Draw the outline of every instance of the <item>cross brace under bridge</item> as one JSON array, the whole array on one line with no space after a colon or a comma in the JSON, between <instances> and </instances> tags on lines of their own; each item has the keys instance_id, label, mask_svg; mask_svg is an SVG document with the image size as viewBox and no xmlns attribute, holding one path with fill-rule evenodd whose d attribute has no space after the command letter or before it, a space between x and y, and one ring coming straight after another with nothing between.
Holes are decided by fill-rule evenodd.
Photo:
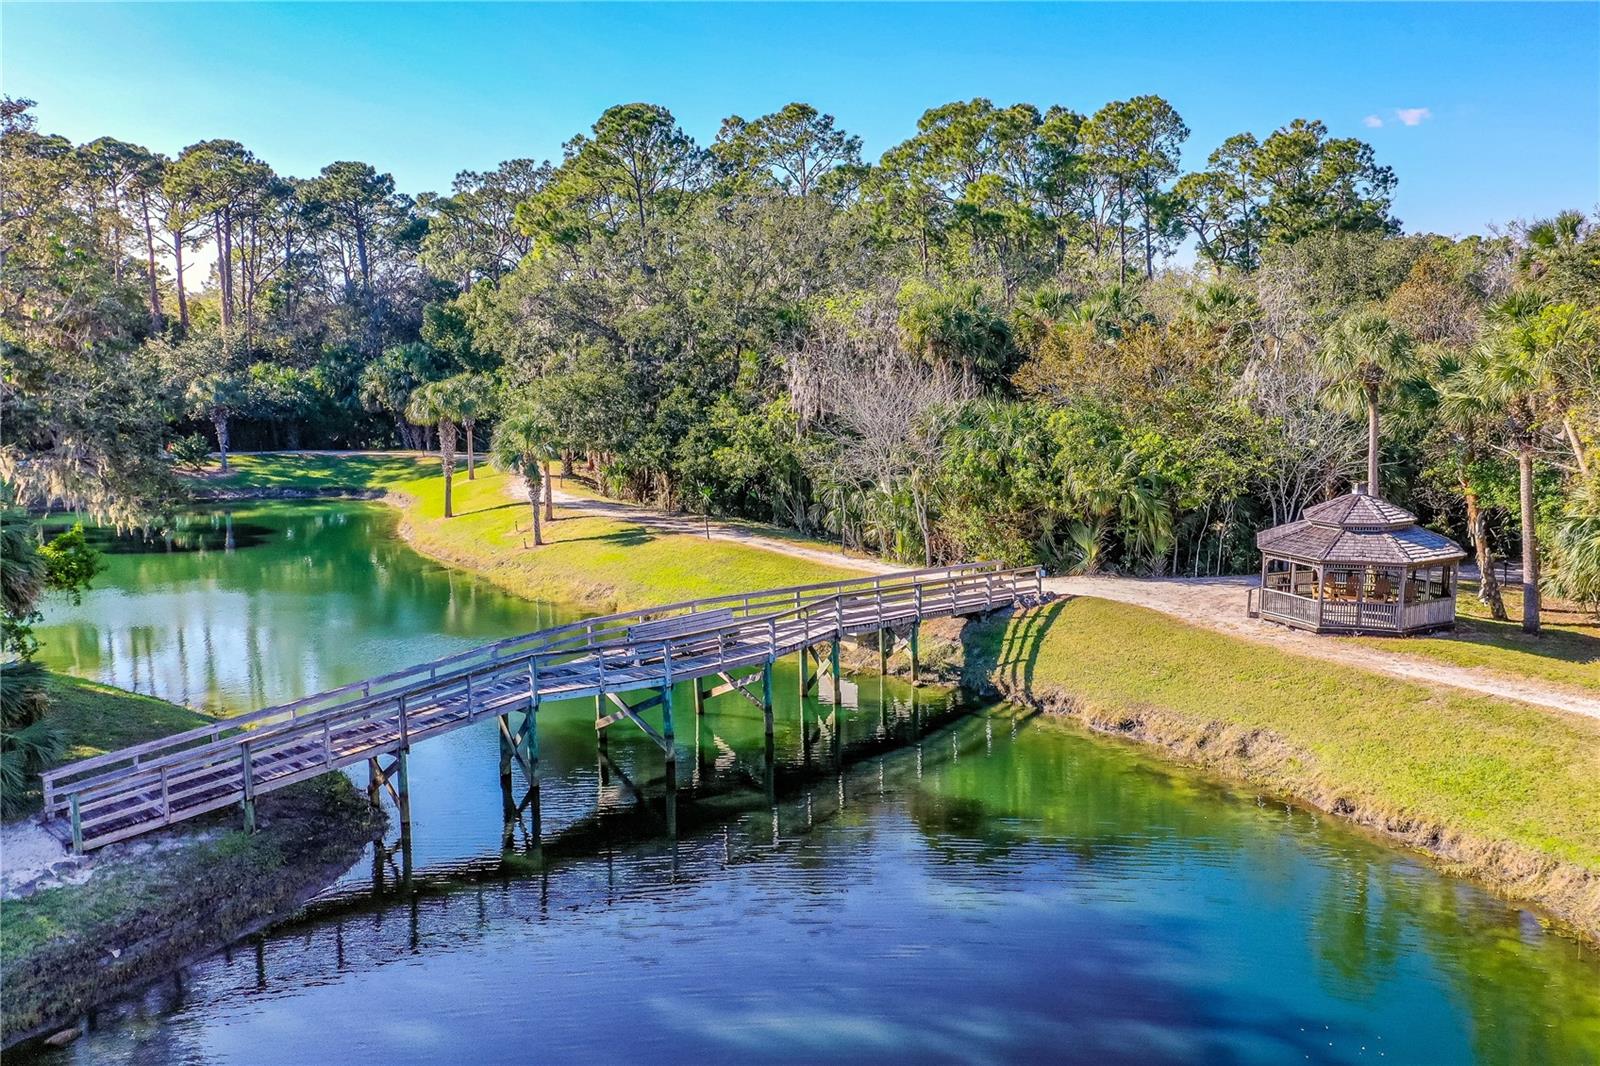
<instances>
[{"instance_id":1,"label":"cross brace under bridge","mask_svg":"<svg viewBox=\"0 0 1600 1066\"><path fill-rule=\"evenodd\" d=\"M735 682L732 671L770 667L778 658L831 641L837 682L837 643L844 638L918 625L927 618L976 614L1042 598L1040 570L976 563L704 599L598 617L518 636L399 671L57 768L43 775L45 817L69 822L74 847L83 850L135 836L227 806L242 805L249 825L257 796L303 780L385 756L399 757L420 741L513 711L536 711L543 702L589 697L616 713L597 717L598 729L625 717L637 723L673 758L672 686L694 679L697 709L705 694L697 679L717 678L743 691L749 680ZM639 714L648 707L661 708L663 726L657 732ZM623 696L648 690L656 694L631 704Z\"/></svg>"}]
</instances>

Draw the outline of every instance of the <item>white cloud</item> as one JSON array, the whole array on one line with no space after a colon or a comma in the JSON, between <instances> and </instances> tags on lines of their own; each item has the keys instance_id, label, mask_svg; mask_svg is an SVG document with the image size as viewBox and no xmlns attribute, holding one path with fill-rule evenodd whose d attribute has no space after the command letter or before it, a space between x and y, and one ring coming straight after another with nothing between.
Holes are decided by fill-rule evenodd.
<instances>
[{"instance_id":1,"label":"white cloud","mask_svg":"<svg viewBox=\"0 0 1600 1066\"><path fill-rule=\"evenodd\" d=\"M1383 119L1377 115L1373 114L1369 114L1362 120L1364 125L1368 128L1381 128L1384 124Z\"/></svg>"},{"instance_id":2,"label":"white cloud","mask_svg":"<svg viewBox=\"0 0 1600 1066\"><path fill-rule=\"evenodd\" d=\"M1424 107L1417 107L1415 108L1404 108L1396 109L1395 116L1405 126L1416 126L1432 117L1431 109Z\"/></svg>"}]
</instances>

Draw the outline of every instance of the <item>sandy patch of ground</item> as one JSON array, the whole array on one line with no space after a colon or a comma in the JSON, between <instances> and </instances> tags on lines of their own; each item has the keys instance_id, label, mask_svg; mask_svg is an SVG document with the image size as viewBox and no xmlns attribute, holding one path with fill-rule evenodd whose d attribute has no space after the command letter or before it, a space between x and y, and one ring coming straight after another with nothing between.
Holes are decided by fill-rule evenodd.
<instances>
[{"instance_id":1,"label":"sandy patch of ground","mask_svg":"<svg viewBox=\"0 0 1600 1066\"><path fill-rule=\"evenodd\" d=\"M88 878L90 863L89 856L73 856L60 839L45 828L39 815L0 825L0 899L20 898L40 889L55 884L80 883Z\"/></svg>"}]
</instances>

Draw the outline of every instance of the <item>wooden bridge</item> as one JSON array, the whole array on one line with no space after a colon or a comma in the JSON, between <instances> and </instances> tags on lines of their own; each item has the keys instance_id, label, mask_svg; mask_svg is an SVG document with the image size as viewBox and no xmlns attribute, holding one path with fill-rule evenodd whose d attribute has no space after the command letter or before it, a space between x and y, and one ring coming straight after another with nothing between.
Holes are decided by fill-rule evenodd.
<instances>
[{"instance_id":1,"label":"wooden bridge","mask_svg":"<svg viewBox=\"0 0 1600 1066\"><path fill-rule=\"evenodd\" d=\"M768 739L772 736L772 666L780 656L799 654L801 695L820 683L822 661L815 648L828 644L834 701L838 704L840 641L877 633L882 664L890 630L907 632L916 682L918 627L927 618L977 614L1043 597L1040 570L976 563L711 598L598 617L518 636L409 668L57 768L43 775L45 817L58 825L65 821L77 852L122 840L225 807L241 805L247 829L254 829L256 796L366 761L373 803L385 787L395 799L404 833L410 821L405 755L414 743L497 716L502 736L502 776L509 776L511 757L521 762L534 789L538 781L537 710L552 701L593 697L599 743L610 726L628 719L660 746L668 763L674 762L674 685L690 681L697 714L711 696L735 690L763 708ZM657 713L659 727L644 716Z\"/></svg>"}]
</instances>

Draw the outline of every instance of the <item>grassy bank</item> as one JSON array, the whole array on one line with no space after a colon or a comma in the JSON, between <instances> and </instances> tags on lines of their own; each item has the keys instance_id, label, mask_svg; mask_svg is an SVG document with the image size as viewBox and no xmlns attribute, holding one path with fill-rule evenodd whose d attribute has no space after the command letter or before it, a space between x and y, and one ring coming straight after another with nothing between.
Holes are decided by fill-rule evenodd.
<instances>
[{"instance_id":1,"label":"grassy bank","mask_svg":"<svg viewBox=\"0 0 1600 1066\"><path fill-rule=\"evenodd\" d=\"M1600 942L1600 720L1553 713L1514 702L1460 694L1279 653L1175 620L1153 611L1087 597L968 627L968 682L987 683L1011 698L1082 718L1097 728L1159 745L1185 761L1203 765L1353 819L1432 854L1507 894L1540 904Z\"/></svg>"},{"instance_id":2,"label":"grassy bank","mask_svg":"<svg viewBox=\"0 0 1600 1066\"><path fill-rule=\"evenodd\" d=\"M1350 818L1417 847L1517 898L1542 904L1588 936L1600 940L1600 722L1409 682L1276 651L1130 606L1081 597L1003 622L968 626L967 680L995 687L1015 699L1077 714L1097 727L1157 744L1185 761L1198 763ZM456 480L457 518L444 521L437 463L420 457L243 456L228 483L238 488L377 488L395 494L414 545L436 558L476 571L517 594L626 607L845 575L848 571L739 544L655 532L637 524L600 518L565 518L548 527L549 546L526 549L527 506L510 500L504 476L485 470L476 481ZM1388 642L1391 649L1496 669L1511 674L1582 685L1589 669L1590 635L1578 627L1562 625L1528 649L1510 634L1467 627L1461 640Z\"/></svg>"},{"instance_id":3,"label":"grassy bank","mask_svg":"<svg viewBox=\"0 0 1600 1066\"><path fill-rule=\"evenodd\" d=\"M1458 595L1458 625L1453 631L1398 643L1386 638L1359 638L1363 643L1456 665L1484 669L1592 691L1600 698L1600 622L1565 603L1549 602L1542 605L1540 635L1525 634L1520 627L1522 597L1520 587L1504 589L1504 601L1512 621L1496 622L1476 596L1475 587L1467 586Z\"/></svg>"},{"instance_id":4,"label":"grassy bank","mask_svg":"<svg viewBox=\"0 0 1600 1066\"><path fill-rule=\"evenodd\" d=\"M598 517L562 517L544 526L545 546L531 547L529 507L511 498L509 476L482 465L474 481L459 472L454 483L454 519L443 519L443 483L437 461L415 456L360 455L351 456L239 455L229 476L206 478L205 487L215 490L324 490L336 487L391 492L402 509L404 533L417 549L436 559L471 570L508 591L526 597L576 603L602 610L625 609L746 590L831 580L858 575L846 565L831 566L734 542L661 532L639 524ZM818 542L803 542L827 552L831 546Z\"/></svg>"},{"instance_id":5,"label":"grassy bank","mask_svg":"<svg viewBox=\"0 0 1600 1066\"><path fill-rule=\"evenodd\" d=\"M0 1039L6 1045L68 1024L91 1006L134 989L290 913L353 862L383 823L343 775L331 775L263 797L259 807L260 832L241 832L232 811L196 820L144 841L112 846L94 854L93 874L83 884L64 884L4 902L0 931ZM50 675L48 686L53 705L49 717L66 736L69 761L192 727L209 719L183 707L66 676Z\"/></svg>"}]
</instances>

